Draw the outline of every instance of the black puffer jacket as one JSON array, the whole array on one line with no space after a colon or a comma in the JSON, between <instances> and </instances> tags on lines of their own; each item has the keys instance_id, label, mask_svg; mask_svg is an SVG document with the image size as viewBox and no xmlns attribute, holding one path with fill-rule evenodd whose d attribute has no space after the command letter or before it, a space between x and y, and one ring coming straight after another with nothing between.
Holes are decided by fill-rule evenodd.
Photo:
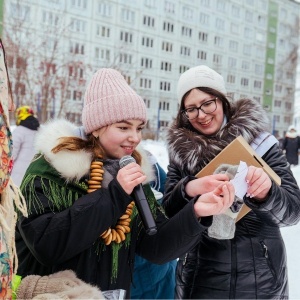
<instances>
[{"instance_id":1,"label":"black puffer jacket","mask_svg":"<svg viewBox=\"0 0 300 300\"><path fill-rule=\"evenodd\" d=\"M281 299L288 298L287 270L286 253L279 227L297 224L300 217L300 191L284 156L276 144L262 157L280 177L282 182L280 187L273 182L269 195L265 202L257 203L245 197L244 201L253 210L236 224L236 230L234 238L230 240L219 240L210 238L205 231L199 239L198 245L184 256L180 258L177 269L177 298L184 299ZM212 155L216 155L224 145L225 140L227 145L234 139L233 128L237 126L239 131L237 135L242 134L249 143L265 128L265 124L251 117L254 111L256 116L263 113L257 104L247 101L239 101L233 108L235 112L225 127L213 138L207 138L185 129L179 129L174 126L169 133L170 160L164 205L168 215L172 216L186 205L189 201L182 192L186 183L192 179L191 175L197 174L204 164L203 159L208 151ZM192 163L188 163L189 155L201 158ZM240 118L243 114L249 118ZM251 132L245 129L251 127ZM189 151L182 149L187 147Z\"/></svg>"}]
</instances>

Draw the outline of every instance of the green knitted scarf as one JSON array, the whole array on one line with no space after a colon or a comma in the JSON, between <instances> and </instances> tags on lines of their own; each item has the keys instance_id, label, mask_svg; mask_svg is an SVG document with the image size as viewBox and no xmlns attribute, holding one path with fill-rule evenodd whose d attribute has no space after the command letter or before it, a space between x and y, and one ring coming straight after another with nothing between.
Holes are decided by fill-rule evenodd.
<instances>
[{"instance_id":1,"label":"green knitted scarf","mask_svg":"<svg viewBox=\"0 0 300 300\"><path fill-rule=\"evenodd\" d=\"M62 211L67 208L68 208L79 198L87 193L88 186L85 179L67 182L48 162L42 154L37 154L28 168L24 176L20 189L26 201L29 216L33 213L40 214L44 214L44 208L36 193L35 184L35 179L39 177L43 194L48 198L50 208L53 212ZM130 247L131 235L132 234L128 233L124 242L119 244L112 242L110 246L106 246L100 237L95 241L96 251L99 255L101 251L105 251L107 247L112 247L112 282L116 280L118 273L118 253L121 247ZM156 218L157 209L162 210L160 206L158 205L153 193L149 184L143 185L144 191L149 203L150 208L153 214L154 218ZM137 210L135 206L131 216L132 220L131 225L135 222L132 222L137 215ZM140 220L138 227L141 228L142 224Z\"/></svg>"}]
</instances>

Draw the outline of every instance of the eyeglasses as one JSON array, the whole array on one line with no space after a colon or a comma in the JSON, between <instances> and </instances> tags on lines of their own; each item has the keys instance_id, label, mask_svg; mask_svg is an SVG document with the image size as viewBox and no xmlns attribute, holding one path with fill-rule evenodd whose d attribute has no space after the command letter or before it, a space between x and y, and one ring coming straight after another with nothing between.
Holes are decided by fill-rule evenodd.
<instances>
[{"instance_id":1,"label":"eyeglasses","mask_svg":"<svg viewBox=\"0 0 300 300\"><path fill-rule=\"evenodd\" d=\"M187 119L192 120L198 117L199 113L199 111L200 109L203 113L208 114L213 113L217 108L217 104L216 102L218 98L216 96L216 98L209 100L203 103L198 107L191 107L181 111L183 114Z\"/></svg>"}]
</instances>

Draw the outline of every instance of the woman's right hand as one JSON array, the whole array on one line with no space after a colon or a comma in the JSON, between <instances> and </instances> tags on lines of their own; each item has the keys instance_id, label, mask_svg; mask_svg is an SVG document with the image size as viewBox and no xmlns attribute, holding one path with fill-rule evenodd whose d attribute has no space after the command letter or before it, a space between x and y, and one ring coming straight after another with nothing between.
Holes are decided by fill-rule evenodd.
<instances>
[{"instance_id":1,"label":"woman's right hand","mask_svg":"<svg viewBox=\"0 0 300 300\"><path fill-rule=\"evenodd\" d=\"M229 182L223 182L216 188L212 191L201 195L197 200L194 205L195 214L198 218L203 217L214 215L218 215L224 213L232 204L234 200L235 196L235 190L233 185Z\"/></svg>"},{"instance_id":2,"label":"woman's right hand","mask_svg":"<svg viewBox=\"0 0 300 300\"><path fill-rule=\"evenodd\" d=\"M146 180L146 177L141 168L137 163L133 162L132 162L119 170L116 178L119 183L127 194L129 195L133 192L134 187L140 184Z\"/></svg>"},{"instance_id":3,"label":"woman's right hand","mask_svg":"<svg viewBox=\"0 0 300 300\"><path fill-rule=\"evenodd\" d=\"M215 175L210 175L195 179L188 182L185 187L185 191L188 196L192 198L198 195L201 195L212 191L222 183L226 182L224 181L229 181L229 177L225 174L213 174Z\"/></svg>"}]
</instances>

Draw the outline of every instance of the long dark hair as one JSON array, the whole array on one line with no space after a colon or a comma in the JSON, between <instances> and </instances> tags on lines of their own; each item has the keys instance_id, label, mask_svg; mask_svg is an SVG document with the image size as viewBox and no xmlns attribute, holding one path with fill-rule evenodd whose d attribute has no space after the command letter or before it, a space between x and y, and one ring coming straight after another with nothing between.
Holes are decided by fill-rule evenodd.
<instances>
[{"instance_id":1,"label":"long dark hair","mask_svg":"<svg viewBox=\"0 0 300 300\"><path fill-rule=\"evenodd\" d=\"M198 87L197 89L203 92L211 95L217 97L221 100L223 108L224 113L228 121L231 118L232 114L231 109L231 105L228 99L225 95L214 89L206 87ZM196 131L187 118L183 115L182 110L184 110L185 109L184 104L186 97L190 94L191 90L190 90L183 96L180 105L179 110L177 114L176 120L176 124L178 128L186 128L192 131Z\"/></svg>"}]
</instances>

